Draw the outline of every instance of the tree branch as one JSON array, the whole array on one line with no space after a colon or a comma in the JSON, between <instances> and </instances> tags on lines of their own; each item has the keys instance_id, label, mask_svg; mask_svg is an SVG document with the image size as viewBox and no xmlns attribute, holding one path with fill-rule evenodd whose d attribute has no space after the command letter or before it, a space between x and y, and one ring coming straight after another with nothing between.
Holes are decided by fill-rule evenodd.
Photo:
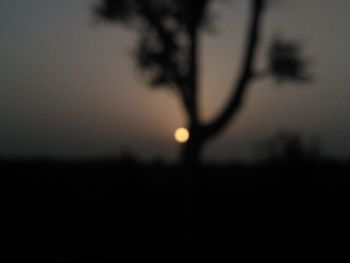
<instances>
[{"instance_id":1,"label":"tree branch","mask_svg":"<svg viewBox=\"0 0 350 263\"><path fill-rule=\"evenodd\" d=\"M198 54L199 50L198 41L200 27L206 8L208 4L208 0L198 0L192 3L193 6L190 8L192 16L188 20L187 28L189 40L188 55L189 71L187 75L184 87L180 87L182 93L182 97L187 110L188 115L189 119L189 125L196 126L200 125L199 121L198 106L198 78L199 80L198 71Z\"/></svg>"},{"instance_id":2,"label":"tree branch","mask_svg":"<svg viewBox=\"0 0 350 263\"><path fill-rule=\"evenodd\" d=\"M224 109L212 123L206 125L206 137L211 137L215 135L226 126L229 120L236 116L241 106L248 88L249 83L253 77L254 72L253 71L254 61L259 41L260 26L265 2L265 0L251 0L252 8L252 13L250 23L250 27L248 33L246 46L247 48L244 57L242 70L239 77L237 82L234 86L234 91L228 103Z\"/></svg>"},{"instance_id":3,"label":"tree branch","mask_svg":"<svg viewBox=\"0 0 350 263\"><path fill-rule=\"evenodd\" d=\"M193 26L193 28L190 28L189 36L190 40L189 53L189 62L190 66L188 76L188 84L189 103L190 107L189 112L191 120L192 123L197 124L198 122L198 100L197 96L198 86L198 60L197 62L198 57L197 52L198 54L198 35L197 28Z\"/></svg>"}]
</instances>

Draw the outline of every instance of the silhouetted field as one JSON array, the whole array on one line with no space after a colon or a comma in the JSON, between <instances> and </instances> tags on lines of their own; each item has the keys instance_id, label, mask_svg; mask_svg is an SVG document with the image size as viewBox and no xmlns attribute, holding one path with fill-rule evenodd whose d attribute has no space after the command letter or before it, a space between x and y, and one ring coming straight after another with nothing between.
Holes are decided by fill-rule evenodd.
<instances>
[{"instance_id":1,"label":"silhouetted field","mask_svg":"<svg viewBox=\"0 0 350 263\"><path fill-rule=\"evenodd\" d=\"M159 164L145 165L131 161L127 162L98 161L94 162L2 161L1 166L1 210L2 217L1 238L5 243L2 247L10 262L200 262L204 259L216 262L224 262L223 258L237 259L238 255L248 258L253 257L261 259L282 253L281 260L306 252L321 255L327 252L323 249L335 244L341 249L349 238L350 230L350 191L349 165L332 162L312 164L262 164L253 166L229 165L224 167L208 166L197 169Z\"/></svg>"}]
</instances>

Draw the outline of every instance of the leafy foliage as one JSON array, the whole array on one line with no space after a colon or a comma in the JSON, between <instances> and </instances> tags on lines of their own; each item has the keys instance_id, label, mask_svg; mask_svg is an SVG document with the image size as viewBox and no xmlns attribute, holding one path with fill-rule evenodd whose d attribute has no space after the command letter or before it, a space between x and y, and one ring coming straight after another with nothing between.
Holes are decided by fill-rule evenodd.
<instances>
[{"instance_id":1,"label":"leafy foliage","mask_svg":"<svg viewBox=\"0 0 350 263\"><path fill-rule=\"evenodd\" d=\"M136 52L137 64L145 72L149 79L150 85L155 86L173 84L181 87L190 77L190 61L192 40L190 40L203 23L206 17L205 9L209 1L205 0L194 0L190 1L176 0L104 0L96 7L96 14L105 21L114 22L120 22L135 26L136 30L139 30L141 35Z\"/></svg>"},{"instance_id":2,"label":"leafy foliage","mask_svg":"<svg viewBox=\"0 0 350 263\"><path fill-rule=\"evenodd\" d=\"M273 76L278 81L287 81L292 80L302 82L309 81L310 77L308 73L306 73L307 69L307 61L303 56L301 52L301 46L297 42L293 41L282 40L281 38L276 38L278 39L274 39L271 45L269 55L269 69Z\"/></svg>"}]
</instances>

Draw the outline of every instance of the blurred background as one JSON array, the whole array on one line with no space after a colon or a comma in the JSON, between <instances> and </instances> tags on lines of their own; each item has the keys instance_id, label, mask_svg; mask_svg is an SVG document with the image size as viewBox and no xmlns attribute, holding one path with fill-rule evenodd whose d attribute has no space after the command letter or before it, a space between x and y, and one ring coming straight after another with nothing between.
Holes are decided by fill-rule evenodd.
<instances>
[{"instance_id":1,"label":"blurred background","mask_svg":"<svg viewBox=\"0 0 350 263\"><path fill-rule=\"evenodd\" d=\"M160 157L170 162L177 158L179 146L172 137L176 128L186 125L181 105L173 90L158 90L147 87L135 65L133 55L137 34L124 28L103 23L94 17L92 10L97 1L93 0L30 1L13 0L0 2L0 155L8 157L32 157L75 158L115 156L127 152L146 160ZM313 82L300 85L274 82L268 79L254 82L238 118L217 138L209 144L204 153L204 161L250 160L256 158L256 145L280 130L292 131L306 138L317 138L325 155L342 159L350 157L350 128L349 85L350 81L348 51L350 44L349 10L350 2L346 0L309 0L279 1L272 1L264 18L262 45L258 65L266 59L266 49L272 36L281 34L300 42L310 63ZM232 82L239 70L249 8L248 1L217 1L212 8L212 22L206 33L202 35L203 41L200 47L201 63L201 73L200 107L202 120L209 120L219 111L230 93Z\"/></svg>"},{"instance_id":2,"label":"blurred background","mask_svg":"<svg viewBox=\"0 0 350 263\"><path fill-rule=\"evenodd\" d=\"M283 82L268 78L254 79L237 117L204 150L205 165L197 167L201 146L210 130L197 125L196 114L192 114L192 132L198 138L185 145L183 163L177 164L181 146L174 138L174 130L187 125L186 112L174 90L150 88L134 62L139 35L128 28L106 23L95 16L96 4L148 3L150 9L176 0L153 0L73 0L0 0L0 166L1 240L9 262L27 262L31 257L37 262L201 262L211 257L213 262L226 262L228 257L236 260L240 257L279 258L308 254L312 260L329 252L333 261L343 247L349 241L350 233L350 141L348 137L350 133L350 82L348 49L350 45L350 0L270 0L263 18L262 33L256 65L258 72L266 70L266 60L274 73L294 73L303 65L281 46L276 61L289 63L271 63L271 39L294 41L288 51L299 45L312 78L310 82ZM210 21L200 39L200 78L199 105L200 119L208 122L218 116L230 95L233 83L242 68L245 41L251 11L255 9L256 22L264 0L213 1L209 15ZM145 64L150 64L149 55L160 55L154 59L164 72L178 62L166 77L185 88L184 97L190 97L187 107L191 113L191 88L195 91L190 58L191 44L178 38L193 39L193 26L205 0L178 1L172 18L178 17L177 11L189 19L173 24L165 17L161 26L175 32L170 41L146 48ZM330 248L338 243L336 254ZM149 20L155 17L152 11Z\"/></svg>"}]
</instances>

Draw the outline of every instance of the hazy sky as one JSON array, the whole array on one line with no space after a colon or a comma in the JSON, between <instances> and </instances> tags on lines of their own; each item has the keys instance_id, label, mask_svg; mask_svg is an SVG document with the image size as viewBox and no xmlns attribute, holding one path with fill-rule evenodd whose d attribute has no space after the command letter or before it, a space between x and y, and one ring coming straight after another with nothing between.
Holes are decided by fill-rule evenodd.
<instances>
[{"instance_id":1,"label":"hazy sky","mask_svg":"<svg viewBox=\"0 0 350 263\"><path fill-rule=\"evenodd\" d=\"M184 117L178 98L169 90L153 90L147 87L135 67L132 53L136 35L120 27L96 23L90 9L97 0L25 0L0 0L0 155L94 156L118 154L126 150L146 158L161 156L172 160L177 154L178 146L173 139L173 131L184 124ZM325 153L342 157L350 157L350 106L350 59L348 49L350 45L350 0L273 0L264 20L263 46L259 51L259 65L263 67L266 50L266 45L274 34L280 34L288 38L300 40L303 44L305 53L312 61L311 71L315 77L315 82L302 86L288 84L281 86L270 80L256 81L251 89L247 100L239 116L222 135L208 145L205 154L206 159L225 160L251 157L256 143L281 129L297 131L308 136L318 135L322 142L322 148ZM227 98L241 58L244 29L246 28L249 0L232 0L230 5L216 4L213 9L214 28L212 33L203 35L201 50L201 110L203 119L209 119L214 116Z\"/></svg>"}]
</instances>

